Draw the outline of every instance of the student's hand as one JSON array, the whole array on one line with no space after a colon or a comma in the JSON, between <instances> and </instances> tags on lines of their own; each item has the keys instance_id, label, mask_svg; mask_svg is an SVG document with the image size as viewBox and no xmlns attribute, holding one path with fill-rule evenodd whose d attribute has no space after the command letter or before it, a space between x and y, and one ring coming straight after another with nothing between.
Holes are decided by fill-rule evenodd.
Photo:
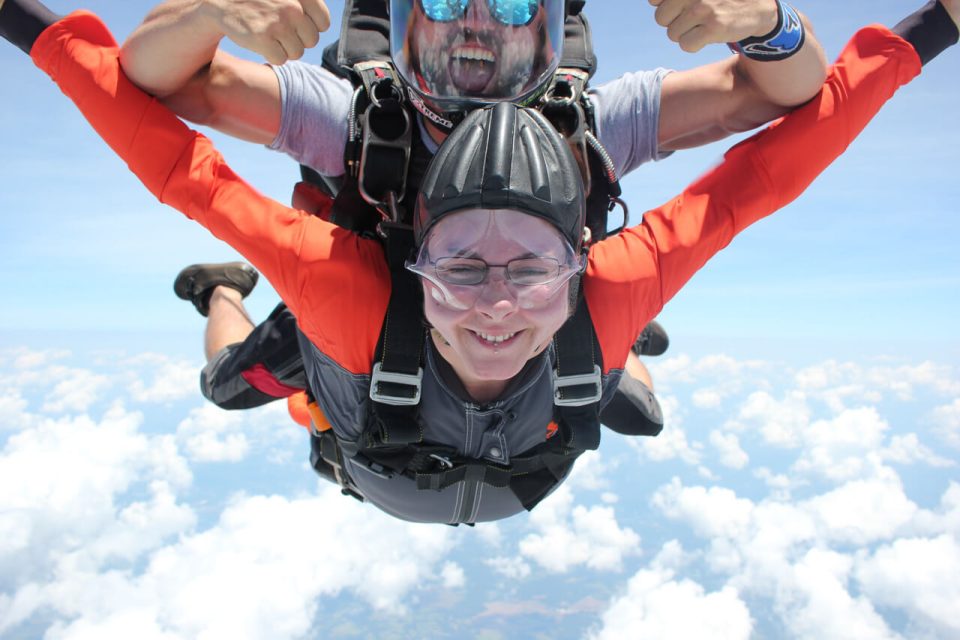
<instances>
[{"instance_id":1,"label":"student's hand","mask_svg":"<svg viewBox=\"0 0 960 640\"><path fill-rule=\"evenodd\" d=\"M324 0L207 0L204 7L219 24L224 35L239 46L263 56L269 63L278 64L301 58L305 50L318 45L320 32L327 30L330 25L330 16Z\"/></svg>"},{"instance_id":2,"label":"student's hand","mask_svg":"<svg viewBox=\"0 0 960 640\"><path fill-rule=\"evenodd\" d=\"M666 27L669 39L679 44L684 51L695 52L710 44L736 42L752 36L764 36L776 28L778 17L776 0L647 0L656 8L655 19L660 26Z\"/></svg>"}]
</instances>

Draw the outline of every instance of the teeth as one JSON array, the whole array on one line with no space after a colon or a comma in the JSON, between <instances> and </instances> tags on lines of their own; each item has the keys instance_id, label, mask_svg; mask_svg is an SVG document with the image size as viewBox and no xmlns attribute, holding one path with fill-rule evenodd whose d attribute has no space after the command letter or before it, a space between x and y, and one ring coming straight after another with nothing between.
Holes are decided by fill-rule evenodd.
<instances>
[{"instance_id":1,"label":"teeth","mask_svg":"<svg viewBox=\"0 0 960 640\"><path fill-rule=\"evenodd\" d=\"M507 334L496 336L487 334L480 332L476 332L479 337L488 342L496 344L501 343L513 337L517 333L514 332Z\"/></svg>"},{"instance_id":2,"label":"teeth","mask_svg":"<svg viewBox=\"0 0 960 640\"><path fill-rule=\"evenodd\" d=\"M493 63L495 59L494 55L486 49L475 47L461 47L455 52L455 57L471 60Z\"/></svg>"}]
</instances>

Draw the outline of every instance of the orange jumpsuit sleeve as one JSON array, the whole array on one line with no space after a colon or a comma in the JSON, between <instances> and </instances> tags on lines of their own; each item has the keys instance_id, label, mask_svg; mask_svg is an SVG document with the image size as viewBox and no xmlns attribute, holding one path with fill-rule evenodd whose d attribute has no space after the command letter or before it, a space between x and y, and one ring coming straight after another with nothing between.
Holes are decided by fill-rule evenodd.
<instances>
[{"instance_id":1,"label":"orange jumpsuit sleeve","mask_svg":"<svg viewBox=\"0 0 960 640\"><path fill-rule=\"evenodd\" d=\"M348 371L360 374L369 372L389 296L390 278L380 245L374 241L361 238L323 220L266 198L233 173L207 138L189 128L160 103L134 86L119 67L117 44L97 16L81 10L49 26L35 42L30 54L36 65L50 75L100 135L157 198L188 216L236 249L264 274L297 317L300 328L317 347Z\"/></svg>"},{"instance_id":2,"label":"orange jumpsuit sleeve","mask_svg":"<svg viewBox=\"0 0 960 640\"><path fill-rule=\"evenodd\" d=\"M749 225L792 202L839 156L899 87L918 76L922 64L912 45L882 26L870 26L858 32L839 55L820 94L806 104L728 151L720 164L686 188L684 192L661 207L645 212L642 223L594 245L590 253L584 290L601 346L606 370L622 368L629 350L641 330L703 265Z\"/></svg>"}]
</instances>

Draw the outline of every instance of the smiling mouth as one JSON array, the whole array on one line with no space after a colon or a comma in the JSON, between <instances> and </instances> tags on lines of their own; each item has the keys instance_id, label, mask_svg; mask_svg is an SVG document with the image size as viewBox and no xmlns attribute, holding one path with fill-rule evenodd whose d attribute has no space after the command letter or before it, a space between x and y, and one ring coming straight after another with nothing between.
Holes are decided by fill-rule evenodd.
<instances>
[{"instance_id":1,"label":"smiling mouth","mask_svg":"<svg viewBox=\"0 0 960 640\"><path fill-rule=\"evenodd\" d=\"M492 346L500 346L514 338L519 332L512 332L504 334L490 334L478 331L470 331L482 342Z\"/></svg>"},{"instance_id":2,"label":"smiling mouth","mask_svg":"<svg viewBox=\"0 0 960 640\"><path fill-rule=\"evenodd\" d=\"M455 48L451 54L449 64L450 79L460 92L470 95L480 95L490 82L496 69L496 57L490 49L473 44L465 44Z\"/></svg>"}]
</instances>

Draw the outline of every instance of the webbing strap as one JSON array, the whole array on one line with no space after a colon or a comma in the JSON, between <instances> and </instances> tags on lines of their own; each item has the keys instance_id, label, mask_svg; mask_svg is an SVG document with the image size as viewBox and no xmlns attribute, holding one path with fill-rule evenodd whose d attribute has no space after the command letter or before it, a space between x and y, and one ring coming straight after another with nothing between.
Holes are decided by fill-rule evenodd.
<instances>
[{"instance_id":1,"label":"webbing strap","mask_svg":"<svg viewBox=\"0 0 960 640\"><path fill-rule=\"evenodd\" d=\"M593 50L591 30L585 14L578 12L572 15L569 11L565 20L563 50L560 64L560 68L574 68L586 72L588 79L593 76L597 66L597 58Z\"/></svg>"},{"instance_id":2,"label":"webbing strap","mask_svg":"<svg viewBox=\"0 0 960 640\"><path fill-rule=\"evenodd\" d=\"M554 373L555 401L555 413L562 437L567 447L580 450L595 449L599 446L600 435L599 402L602 391L602 358L590 315L584 296L579 296L576 311L557 333L554 339L557 364Z\"/></svg>"},{"instance_id":3,"label":"webbing strap","mask_svg":"<svg viewBox=\"0 0 960 640\"><path fill-rule=\"evenodd\" d=\"M377 431L372 445L395 445L417 443L423 440L418 418L423 353L426 331L421 318L421 288L415 275L405 269L404 265L414 246L412 229L407 225L383 222L379 227L385 239L384 248L392 280L391 294L378 348L379 357L371 380L370 393Z\"/></svg>"}]
</instances>

